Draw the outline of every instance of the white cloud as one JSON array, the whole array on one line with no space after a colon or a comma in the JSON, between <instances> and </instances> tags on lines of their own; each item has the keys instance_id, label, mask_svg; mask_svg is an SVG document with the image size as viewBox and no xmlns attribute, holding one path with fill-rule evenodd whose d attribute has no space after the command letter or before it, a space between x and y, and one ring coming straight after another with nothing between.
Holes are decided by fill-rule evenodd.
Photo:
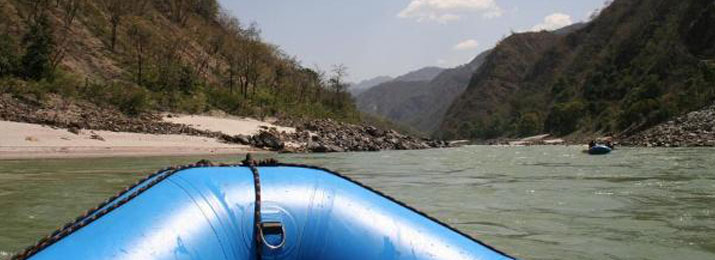
<instances>
[{"instance_id":1,"label":"white cloud","mask_svg":"<svg viewBox=\"0 0 715 260\"><path fill-rule=\"evenodd\" d=\"M543 23L533 26L530 31L540 31L545 30L549 31L559 29L569 25L573 24L571 16L561 13L554 13L544 18Z\"/></svg>"},{"instance_id":2,"label":"white cloud","mask_svg":"<svg viewBox=\"0 0 715 260\"><path fill-rule=\"evenodd\" d=\"M500 17L503 13L502 9L496 4L495 0L412 0L407 7L398 14L398 18L412 18L418 21L433 21L441 23L446 23L460 19L465 15L470 14L481 13L483 17L488 19L493 18Z\"/></svg>"},{"instance_id":3,"label":"white cloud","mask_svg":"<svg viewBox=\"0 0 715 260\"><path fill-rule=\"evenodd\" d=\"M466 50L474 50L478 48L479 46L479 42L473 39L468 39L470 40L466 40L459 43L452 48L455 50L463 51Z\"/></svg>"}]
</instances>

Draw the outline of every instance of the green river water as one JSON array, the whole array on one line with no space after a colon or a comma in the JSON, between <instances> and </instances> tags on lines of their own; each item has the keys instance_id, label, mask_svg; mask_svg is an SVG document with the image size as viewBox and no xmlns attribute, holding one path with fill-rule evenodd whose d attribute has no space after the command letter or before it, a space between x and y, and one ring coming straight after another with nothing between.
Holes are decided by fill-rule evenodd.
<instances>
[{"instance_id":1,"label":"green river water","mask_svg":"<svg viewBox=\"0 0 715 260\"><path fill-rule=\"evenodd\" d=\"M623 149L606 156L591 156L581 153L581 147L506 147L471 146L456 149L367 153L276 155L280 161L318 165L333 169L392 196L516 257L523 259L715 259L715 149ZM203 158L225 162L238 162L238 157L182 157L178 158L133 158L0 161L0 259L8 258L11 253L21 249L145 175L165 166L195 162Z\"/></svg>"}]
</instances>

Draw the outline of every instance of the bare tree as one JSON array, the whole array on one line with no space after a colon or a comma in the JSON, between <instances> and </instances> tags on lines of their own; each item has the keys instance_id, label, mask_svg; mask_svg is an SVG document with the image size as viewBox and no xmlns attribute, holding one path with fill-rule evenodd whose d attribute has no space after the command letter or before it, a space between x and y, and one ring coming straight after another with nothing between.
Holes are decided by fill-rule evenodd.
<instances>
[{"instance_id":1,"label":"bare tree","mask_svg":"<svg viewBox=\"0 0 715 260\"><path fill-rule=\"evenodd\" d=\"M313 83L316 89L315 98L315 102L320 102L322 98L322 92L324 91L322 90L326 88L327 79L326 81L327 76L327 72L319 67L319 65L315 64L312 70L313 74L312 75L311 74Z\"/></svg>"},{"instance_id":2,"label":"bare tree","mask_svg":"<svg viewBox=\"0 0 715 260\"><path fill-rule=\"evenodd\" d=\"M72 24L85 5L85 0L63 0L60 6L64 12L64 16L62 20L65 30L70 30Z\"/></svg>"},{"instance_id":3,"label":"bare tree","mask_svg":"<svg viewBox=\"0 0 715 260\"><path fill-rule=\"evenodd\" d=\"M85 0L62 0L64 1L57 0L56 4L63 10L64 14L62 21L63 25L58 32L60 36L57 42L54 50L50 57L50 62L51 70L54 72L64 59L66 55L69 42L73 38L71 34L71 27L77 16L81 12L82 8L86 5Z\"/></svg>"},{"instance_id":4,"label":"bare tree","mask_svg":"<svg viewBox=\"0 0 715 260\"><path fill-rule=\"evenodd\" d=\"M143 16L151 0L127 0L128 10L131 14L138 16Z\"/></svg>"},{"instance_id":5,"label":"bare tree","mask_svg":"<svg viewBox=\"0 0 715 260\"><path fill-rule=\"evenodd\" d=\"M260 32L255 24L253 24L247 29L242 31L242 39L238 40L238 49L240 57L238 61L241 89L245 98L248 98L249 88L253 86L253 96L255 96L260 75L260 59L265 55L263 52L259 34Z\"/></svg>"},{"instance_id":6,"label":"bare tree","mask_svg":"<svg viewBox=\"0 0 715 260\"><path fill-rule=\"evenodd\" d=\"M188 19L192 6L192 2L197 0L168 0L166 2L170 9L170 16L173 21L181 25L185 25Z\"/></svg>"},{"instance_id":7,"label":"bare tree","mask_svg":"<svg viewBox=\"0 0 715 260\"><path fill-rule=\"evenodd\" d=\"M117 31L120 24L124 15L126 15L127 9L127 3L130 1L124 0L104 0L104 5L108 12L108 17L111 27L111 31L110 48L113 52L115 49L117 38Z\"/></svg>"},{"instance_id":8,"label":"bare tree","mask_svg":"<svg viewBox=\"0 0 715 260\"><path fill-rule=\"evenodd\" d=\"M342 101L341 94L347 89L349 85L344 82L345 79L348 75L348 70L346 66L342 64L333 65L331 72L333 73L330 79L330 86L335 92L334 101L336 105L343 106Z\"/></svg>"},{"instance_id":9,"label":"bare tree","mask_svg":"<svg viewBox=\"0 0 715 260\"><path fill-rule=\"evenodd\" d=\"M129 36L132 42L133 47L134 47L136 63L136 84L141 86L143 83L143 76L144 64L146 56L146 52L150 43L151 38L150 33L145 30L140 24L135 23L130 27L129 32Z\"/></svg>"},{"instance_id":10,"label":"bare tree","mask_svg":"<svg viewBox=\"0 0 715 260\"><path fill-rule=\"evenodd\" d=\"M211 31L213 32L208 32L208 36L200 37L207 40L202 44L204 47L201 56L197 61L195 68L196 74L200 77L205 78L205 74L206 70L210 67L211 60L219 53L224 46L224 42L226 41L224 34L215 32Z\"/></svg>"}]
</instances>

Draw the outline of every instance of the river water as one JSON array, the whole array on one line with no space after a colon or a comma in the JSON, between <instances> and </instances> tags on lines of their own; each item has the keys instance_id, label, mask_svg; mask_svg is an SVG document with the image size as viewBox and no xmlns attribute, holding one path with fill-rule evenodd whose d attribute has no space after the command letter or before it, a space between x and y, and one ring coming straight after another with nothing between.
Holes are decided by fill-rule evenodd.
<instances>
[{"instance_id":1,"label":"river water","mask_svg":"<svg viewBox=\"0 0 715 260\"><path fill-rule=\"evenodd\" d=\"M715 149L623 149L606 156L590 156L581 152L582 147L505 147L471 146L456 149L396 152L290 155L277 155L281 161L316 165L333 169L392 196L475 237L520 259L715 259ZM0 259L9 257L10 252L17 251L148 173L168 165L185 164L203 159L195 157L145 158L0 161ZM214 157L213 161L238 162L240 158Z\"/></svg>"}]
</instances>

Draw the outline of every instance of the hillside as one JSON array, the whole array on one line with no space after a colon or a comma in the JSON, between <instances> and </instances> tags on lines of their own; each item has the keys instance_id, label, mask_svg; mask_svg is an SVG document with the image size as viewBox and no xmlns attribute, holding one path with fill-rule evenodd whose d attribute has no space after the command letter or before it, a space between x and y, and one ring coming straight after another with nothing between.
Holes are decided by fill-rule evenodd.
<instances>
[{"instance_id":1,"label":"hillside","mask_svg":"<svg viewBox=\"0 0 715 260\"><path fill-rule=\"evenodd\" d=\"M562 136L607 133L630 135L673 117L709 105L715 96L715 30L715 5L709 1L641 0L616 0L593 21L574 32L559 35L540 32L513 35L501 42L489 56L485 64L477 71L467 89L452 105L440 127L439 135L446 138L464 138L483 139L524 136L547 132Z\"/></svg>"},{"instance_id":2,"label":"hillside","mask_svg":"<svg viewBox=\"0 0 715 260\"><path fill-rule=\"evenodd\" d=\"M447 109L454 99L461 94L466 87L472 74L482 63L488 52L484 52L467 64L451 69L441 70L432 77L415 77L415 73L411 73L384 84L377 86L357 97L358 110L366 113L375 114L426 133L432 133L437 127ZM422 79L410 81L408 79ZM424 69L420 71L430 71Z\"/></svg>"},{"instance_id":3,"label":"hillside","mask_svg":"<svg viewBox=\"0 0 715 260\"><path fill-rule=\"evenodd\" d=\"M56 94L68 99L87 100L98 105L116 107L128 114L137 114L148 111L164 111L198 113L214 110L222 110L234 115L266 116L279 115L357 121L359 116L343 84L344 71L323 72L301 67L298 62L275 46L261 41L259 28L254 25L247 26L221 9L216 0L66 0L48 1L0 0L0 92L26 100L42 100L48 94Z\"/></svg>"}]
</instances>

